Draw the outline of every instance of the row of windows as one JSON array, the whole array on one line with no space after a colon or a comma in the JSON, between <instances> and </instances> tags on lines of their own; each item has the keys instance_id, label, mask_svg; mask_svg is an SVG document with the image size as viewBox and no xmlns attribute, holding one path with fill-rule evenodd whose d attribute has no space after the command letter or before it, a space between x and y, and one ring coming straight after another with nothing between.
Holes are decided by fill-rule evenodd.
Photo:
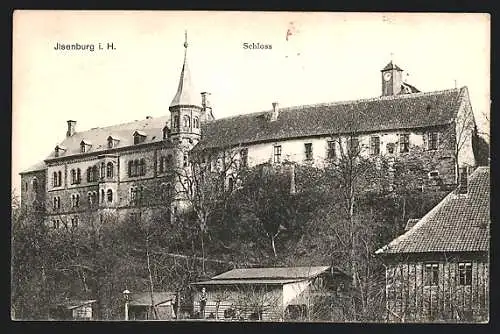
<instances>
[{"instance_id":1,"label":"row of windows","mask_svg":"<svg viewBox=\"0 0 500 334\"><path fill-rule=\"evenodd\" d=\"M379 155L381 152L381 144L379 136L370 136L370 155ZM439 135L436 131L431 133L427 134L427 150L438 150L438 141ZM409 152L410 145L409 134L399 134L399 152L404 153ZM346 141L350 155L354 155L359 153L359 138L350 138ZM331 140L327 142L327 159L333 159L337 158L336 141ZM274 145L273 160L276 163L281 163L282 145ZM305 153L305 160L313 160L313 148L312 143L304 143ZM395 154L396 143L387 143L386 147L388 154Z\"/></svg>"},{"instance_id":2,"label":"row of windows","mask_svg":"<svg viewBox=\"0 0 500 334\"><path fill-rule=\"evenodd\" d=\"M59 219L55 219L53 220L52 221L52 226L54 229L58 229L62 226L60 225L64 225L65 228L68 228L66 221L62 221ZM73 228L73 229L78 227L79 220L77 216L71 218L71 228Z\"/></svg>"},{"instance_id":3,"label":"row of windows","mask_svg":"<svg viewBox=\"0 0 500 334\"><path fill-rule=\"evenodd\" d=\"M100 168L100 177L103 178L105 177L110 178L114 178L114 166L112 162L108 162L106 165L103 161ZM96 165L92 167L88 167L86 174L88 183L97 182L99 179L98 169ZM81 183L81 172L80 168L71 169L70 173L71 183L72 185ZM52 183L53 187L58 187L62 186L62 171L53 172Z\"/></svg>"},{"instance_id":4,"label":"row of windows","mask_svg":"<svg viewBox=\"0 0 500 334\"><path fill-rule=\"evenodd\" d=\"M130 160L128 163L128 176L130 177L143 176L146 174L146 166L145 159L137 159L135 160Z\"/></svg>"},{"instance_id":5,"label":"row of windows","mask_svg":"<svg viewBox=\"0 0 500 334\"><path fill-rule=\"evenodd\" d=\"M113 203L113 192L110 188L106 192L102 188L100 199L102 204L106 199L108 203ZM71 208L80 208L80 194L71 194ZM88 192L88 201L89 205L91 205L98 202L99 200L97 192ZM61 200L60 196L53 196L53 210L57 210L61 208Z\"/></svg>"},{"instance_id":6,"label":"row of windows","mask_svg":"<svg viewBox=\"0 0 500 334\"><path fill-rule=\"evenodd\" d=\"M186 115L182 117L182 128L185 129L190 129L191 127L191 120L190 116ZM177 130L180 126L180 119L178 115L174 115L173 119L172 128ZM193 118L193 128L197 130L200 126L199 118L196 116L194 117Z\"/></svg>"},{"instance_id":7,"label":"row of windows","mask_svg":"<svg viewBox=\"0 0 500 334\"><path fill-rule=\"evenodd\" d=\"M438 286L440 277L439 264L437 263L429 263L425 265L425 286ZM470 286L472 283L472 263L468 262L463 262L458 264L458 284L464 286Z\"/></svg>"}]
</instances>

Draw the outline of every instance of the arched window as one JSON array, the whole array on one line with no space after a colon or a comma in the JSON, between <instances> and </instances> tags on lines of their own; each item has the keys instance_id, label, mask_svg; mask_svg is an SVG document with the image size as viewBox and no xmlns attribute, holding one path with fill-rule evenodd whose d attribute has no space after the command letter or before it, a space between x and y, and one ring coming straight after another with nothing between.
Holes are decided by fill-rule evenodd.
<instances>
[{"instance_id":1,"label":"arched window","mask_svg":"<svg viewBox=\"0 0 500 334\"><path fill-rule=\"evenodd\" d=\"M57 209L57 197L54 197L53 200L53 208L54 210Z\"/></svg>"},{"instance_id":2,"label":"arched window","mask_svg":"<svg viewBox=\"0 0 500 334\"><path fill-rule=\"evenodd\" d=\"M76 172L73 168L70 173L71 173L71 184L75 184L76 182Z\"/></svg>"},{"instance_id":3,"label":"arched window","mask_svg":"<svg viewBox=\"0 0 500 334\"><path fill-rule=\"evenodd\" d=\"M57 186L57 181L58 175L57 177L57 172L53 172L53 178L52 182L54 188L55 187Z\"/></svg>"},{"instance_id":4,"label":"arched window","mask_svg":"<svg viewBox=\"0 0 500 334\"><path fill-rule=\"evenodd\" d=\"M112 162L108 162L107 165L107 169L106 173L108 178L113 178L113 164Z\"/></svg>"},{"instance_id":5,"label":"arched window","mask_svg":"<svg viewBox=\"0 0 500 334\"><path fill-rule=\"evenodd\" d=\"M82 141L80 145L80 149L81 153L85 153L86 151L86 146L84 142Z\"/></svg>"},{"instance_id":6,"label":"arched window","mask_svg":"<svg viewBox=\"0 0 500 334\"><path fill-rule=\"evenodd\" d=\"M93 168L89 167L87 169L87 181L88 183L92 182L92 169Z\"/></svg>"},{"instance_id":7,"label":"arched window","mask_svg":"<svg viewBox=\"0 0 500 334\"><path fill-rule=\"evenodd\" d=\"M103 178L105 177L105 171L106 173L105 167L105 163L103 162L101 162L100 169L100 177Z\"/></svg>"},{"instance_id":8,"label":"arched window","mask_svg":"<svg viewBox=\"0 0 500 334\"><path fill-rule=\"evenodd\" d=\"M71 221L72 228L77 228L78 226L78 217L76 216L72 218Z\"/></svg>"},{"instance_id":9,"label":"arched window","mask_svg":"<svg viewBox=\"0 0 500 334\"><path fill-rule=\"evenodd\" d=\"M78 209L79 205L80 195L78 194L76 194L75 197L75 207L77 207Z\"/></svg>"},{"instance_id":10,"label":"arched window","mask_svg":"<svg viewBox=\"0 0 500 334\"><path fill-rule=\"evenodd\" d=\"M183 127L186 128L190 128L190 124L191 126L190 121L191 121L190 117L186 115L186 116L183 117Z\"/></svg>"},{"instance_id":11,"label":"arched window","mask_svg":"<svg viewBox=\"0 0 500 334\"><path fill-rule=\"evenodd\" d=\"M131 205L135 205L136 203L136 187L131 187L130 190L130 194L129 192L130 198L130 203Z\"/></svg>"},{"instance_id":12,"label":"arched window","mask_svg":"<svg viewBox=\"0 0 500 334\"><path fill-rule=\"evenodd\" d=\"M76 173L76 183L79 184L81 183L81 169L79 168L77 168Z\"/></svg>"},{"instance_id":13,"label":"arched window","mask_svg":"<svg viewBox=\"0 0 500 334\"><path fill-rule=\"evenodd\" d=\"M133 175L134 176L138 176L139 174L139 160L134 160Z\"/></svg>"},{"instance_id":14,"label":"arched window","mask_svg":"<svg viewBox=\"0 0 500 334\"><path fill-rule=\"evenodd\" d=\"M197 117L193 117L193 128L197 128L195 129L199 128L199 118Z\"/></svg>"},{"instance_id":15,"label":"arched window","mask_svg":"<svg viewBox=\"0 0 500 334\"><path fill-rule=\"evenodd\" d=\"M98 170L97 166L93 166L92 169L92 178L93 182L96 182L98 178Z\"/></svg>"},{"instance_id":16,"label":"arched window","mask_svg":"<svg viewBox=\"0 0 500 334\"><path fill-rule=\"evenodd\" d=\"M138 173L142 176L144 176L146 174L146 170L145 159L140 159L140 173Z\"/></svg>"},{"instance_id":17,"label":"arched window","mask_svg":"<svg viewBox=\"0 0 500 334\"><path fill-rule=\"evenodd\" d=\"M109 149L113 148L113 139L111 136L107 138L107 145Z\"/></svg>"},{"instance_id":18,"label":"arched window","mask_svg":"<svg viewBox=\"0 0 500 334\"><path fill-rule=\"evenodd\" d=\"M108 189L107 192L107 200L110 204L113 200L113 193L111 189Z\"/></svg>"},{"instance_id":19,"label":"arched window","mask_svg":"<svg viewBox=\"0 0 500 334\"><path fill-rule=\"evenodd\" d=\"M178 115L174 115L173 119L173 123L172 125L173 129L178 129L179 125L179 117Z\"/></svg>"},{"instance_id":20,"label":"arched window","mask_svg":"<svg viewBox=\"0 0 500 334\"><path fill-rule=\"evenodd\" d=\"M39 192L38 191L38 182L36 176L34 179L33 177L32 184L32 191L35 193ZM27 185L26 183L26 187L27 189Z\"/></svg>"},{"instance_id":21,"label":"arched window","mask_svg":"<svg viewBox=\"0 0 500 334\"><path fill-rule=\"evenodd\" d=\"M62 184L62 173L60 170L58 173L58 186L61 186Z\"/></svg>"},{"instance_id":22,"label":"arched window","mask_svg":"<svg viewBox=\"0 0 500 334\"><path fill-rule=\"evenodd\" d=\"M101 203L103 203L105 199L105 193L104 189L101 189Z\"/></svg>"}]
</instances>

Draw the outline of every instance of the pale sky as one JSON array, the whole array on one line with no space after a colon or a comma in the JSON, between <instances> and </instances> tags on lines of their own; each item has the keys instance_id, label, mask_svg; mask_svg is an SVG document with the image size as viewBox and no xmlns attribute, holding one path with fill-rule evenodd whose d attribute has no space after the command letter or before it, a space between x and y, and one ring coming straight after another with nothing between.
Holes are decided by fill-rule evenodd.
<instances>
[{"instance_id":1,"label":"pale sky","mask_svg":"<svg viewBox=\"0 0 500 334\"><path fill-rule=\"evenodd\" d=\"M490 90L490 18L488 14L342 13L255 12L109 11L40 11L15 11L13 27L13 128L12 187L19 191L20 181L19 172L44 159L65 136L68 118L77 121L76 130L79 131L169 114L168 107L176 92L183 59L184 29L188 31L188 58L192 78L197 90L210 92L214 115L218 118L267 110L275 100L282 106L290 106L376 97L381 95L381 70L391 59L403 70L408 82L424 92L458 87L468 86L472 105L480 132L489 132L489 128ZM56 51L53 46L57 43L102 44L113 43L115 50L75 51ZM272 49L254 50L242 49L245 42L271 45ZM288 42L285 38L291 21L295 30Z\"/></svg>"}]
</instances>

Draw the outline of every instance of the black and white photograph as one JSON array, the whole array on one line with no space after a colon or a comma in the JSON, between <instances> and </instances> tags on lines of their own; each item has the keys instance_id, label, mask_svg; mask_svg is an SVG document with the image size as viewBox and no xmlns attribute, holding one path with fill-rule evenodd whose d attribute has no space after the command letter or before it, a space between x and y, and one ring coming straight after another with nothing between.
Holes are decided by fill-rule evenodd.
<instances>
[{"instance_id":1,"label":"black and white photograph","mask_svg":"<svg viewBox=\"0 0 500 334\"><path fill-rule=\"evenodd\" d=\"M13 14L12 65L11 271L10 314L13 321L93 321L377 323L435 323L482 324L490 322L490 15L485 13L310 12L15 10Z\"/></svg>"}]
</instances>

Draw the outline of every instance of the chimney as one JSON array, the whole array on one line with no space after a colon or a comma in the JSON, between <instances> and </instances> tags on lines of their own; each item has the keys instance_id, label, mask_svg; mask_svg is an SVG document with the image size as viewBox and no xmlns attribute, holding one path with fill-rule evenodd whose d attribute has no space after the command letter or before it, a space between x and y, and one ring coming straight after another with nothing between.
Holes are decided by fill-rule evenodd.
<instances>
[{"instance_id":1,"label":"chimney","mask_svg":"<svg viewBox=\"0 0 500 334\"><path fill-rule=\"evenodd\" d=\"M273 109L271 115L270 121L276 121L278 117L279 113L279 104L278 102L274 102L272 103Z\"/></svg>"},{"instance_id":2,"label":"chimney","mask_svg":"<svg viewBox=\"0 0 500 334\"><path fill-rule=\"evenodd\" d=\"M203 120L213 120L214 118L212 112L212 107L209 98L209 96L212 94L208 92L202 92L201 94L202 100L203 116Z\"/></svg>"},{"instance_id":3,"label":"chimney","mask_svg":"<svg viewBox=\"0 0 500 334\"><path fill-rule=\"evenodd\" d=\"M461 167L459 170L459 178L458 193L461 194L467 194L468 192L468 171L467 167Z\"/></svg>"},{"instance_id":4,"label":"chimney","mask_svg":"<svg viewBox=\"0 0 500 334\"><path fill-rule=\"evenodd\" d=\"M68 120L67 123L67 131L66 136L69 137L73 136L75 133L76 121L70 120Z\"/></svg>"}]
</instances>

